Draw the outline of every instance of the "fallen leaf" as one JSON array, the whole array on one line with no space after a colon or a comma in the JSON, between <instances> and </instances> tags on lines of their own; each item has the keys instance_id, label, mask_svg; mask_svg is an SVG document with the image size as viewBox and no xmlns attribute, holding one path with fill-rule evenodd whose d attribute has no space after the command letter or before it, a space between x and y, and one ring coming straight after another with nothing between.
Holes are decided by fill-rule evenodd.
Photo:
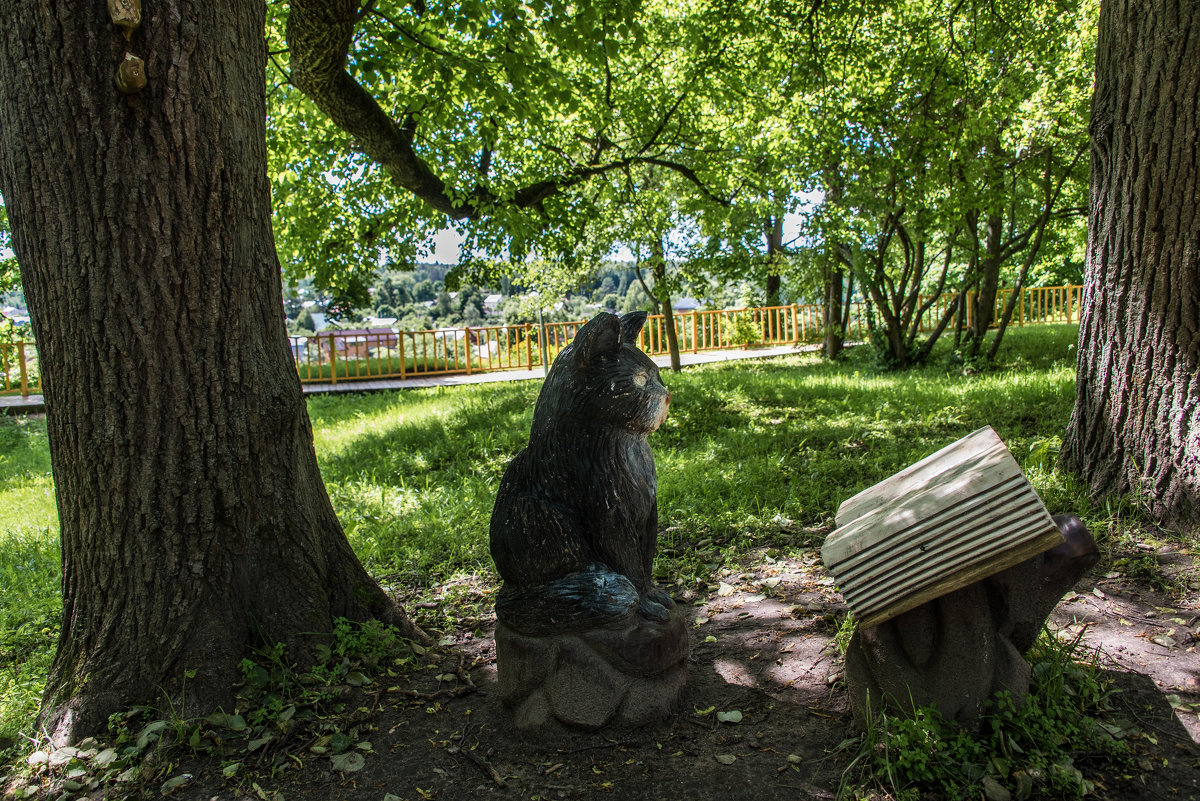
<instances>
[{"instance_id":1,"label":"fallen leaf","mask_svg":"<svg viewBox=\"0 0 1200 801\"><path fill-rule=\"evenodd\" d=\"M365 759L361 753L357 751L349 751L344 753L335 755L331 757L331 765L334 770L342 772L352 772L360 770L365 766Z\"/></svg>"},{"instance_id":2,"label":"fallen leaf","mask_svg":"<svg viewBox=\"0 0 1200 801\"><path fill-rule=\"evenodd\" d=\"M160 792L164 795L168 794L176 789L185 785L192 781L193 775L189 773L185 773L167 780L160 786Z\"/></svg>"},{"instance_id":3,"label":"fallen leaf","mask_svg":"<svg viewBox=\"0 0 1200 801\"><path fill-rule=\"evenodd\" d=\"M92 761L93 765L100 768L106 768L116 760L118 755L115 749L107 748L95 755Z\"/></svg>"},{"instance_id":4,"label":"fallen leaf","mask_svg":"<svg viewBox=\"0 0 1200 801\"><path fill-rule=\"evenodd\" d=\"M743 718L742 713L738 710L731 710L726 712L718 712L716 716L718 721L737 724L741 722Z\"/></svg>"},{"instance_id":5,"label":"fallen leaf","mask_svg":"<svg viewBox=\"0 0 1200 801\"><path fill-rule=\"evenodd\" d=\"M732 765L736 760L736 756L732 754L719 754L714 757L717 762L724 765Z\"/></svg>"},{"instance_id":6,"label":"fallen leaf","mask_svg":"<svg viewBox=\"0 0 1200 801\"><path fill-rule=\"evenodd\" d=\"M988 801L1011 801L1012 796L1010 791L999 783L994 778L985 775L982 780L982 787L984 794Z\"/></svg>"},{"instance_id":7,"label":"fallen leaf","mask_svg":"<svg viewBox=\"0 0 1200 801\"><path fill-rule=\"evenodd\" d=\"M265 745L275 738L273 735L267 734L269 735L251 740L247 744L247 751L252 752Z\"/></svg>"},{"instance_id":8,"label":"fallen leaf","mask_svg":"<svg viewBox=\"0 0 1200 801\"><path fill-rule=\"evenodd\" d=\"M731 596L734 592L734 587L724 582L720 582L717 592L717 596L726 597Z\"/></svg>"},{"instance_id":9,"label":"fallen leaf","mask_svg":"<svg viewBox=\"0 0 1200 801\"><path fill-rule=\"evenodd\" d=\"M1171 637L1166 635L1157 635L1150 638L1151 642L1152 642L1166 648L1174 648L1178 643Z\"/></svg>"}]
</instances>

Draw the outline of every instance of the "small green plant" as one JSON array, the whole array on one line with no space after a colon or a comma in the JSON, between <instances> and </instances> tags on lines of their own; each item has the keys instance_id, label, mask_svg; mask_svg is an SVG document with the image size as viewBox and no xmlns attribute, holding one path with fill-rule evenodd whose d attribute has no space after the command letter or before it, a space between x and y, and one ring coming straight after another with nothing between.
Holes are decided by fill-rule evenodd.
<instances>
[{"instance_id":1,"label":"small green plant","mask_svg":"<svg viewBox=\"0 0 1200 801\"><path fill-rule=\"evenodd\" d=\"M761 328L754 319L753 315L747 312L742 312L731 316L727 330L727 337L729 342L747 347L762 340L762 332Z\"/></svg>"},{"instance_id":2,"label":"small green plant","mask_svg":"<svg viewBox=\"0 0 1200 801\"><path fill-rule=\"evenodd\" d=\"M859 740L858 753L843 776L840 797L858 797L864 788L874 788L899 799L935 796L951 799L978 799L981 787L987 798L1029 799L1035 793L1054 798L1081 798L1094 790L1094 786L1073 763L1083 753L1116 766L1126 759L1131 749L1126 740L1133 726L1110 715L1108 700L1111 691L1097 666L1096 655L1083 649L1078 637L1064 641L1045 631L1027 656L1032 666L1032 683L1028 698L1020 705L1004 692L994 697L975 734L945 720L934 707L917 708L912 716L877 714Z\"/></svg>"},{"instance_id":3,"label":"small green plant","mask_svg":"<svg viewBox=\"0 0 1200 801\"><path fill-rule=\"evenodd\" d=\"M857 622L852 613L847 613L839 622L834 636L833 643L838 652L844 656L849 646Z\"/></svg>"},{"instance_id":4,"label":"small green plant","mask_svg":"<svg viewBox=\"0 0 1200 801\"><path fill-rule=\"evenodd\" d=\"M236 706L230 711L219 710L203 718L182 716L182 706L164 698L160 707L136 707L111 716L105 742L90 738L73 747L55 748L43 739L25 760L26 768L16 791L16 798L59 793L98 792L112 797L168 795L192 782L193 776L180 770L183 761L201 754L221 759L224 779L237 783L246 779L249 762L272 775L313 758L329 758L335 769L348 772L360 769L371 750L367 727L344 720L346 688L371 685L377 676L392 681L414 667L426 649L399 636L394 629L373 621L361 624L341 619L335 622L332 643L315 648L315 665L305 670L289 662L281 642L262 647L242 661ZM307 750L293 753L287 744L309 744ZM292 738L300 730L306 736Z\"/></svg>"}]
</instances>

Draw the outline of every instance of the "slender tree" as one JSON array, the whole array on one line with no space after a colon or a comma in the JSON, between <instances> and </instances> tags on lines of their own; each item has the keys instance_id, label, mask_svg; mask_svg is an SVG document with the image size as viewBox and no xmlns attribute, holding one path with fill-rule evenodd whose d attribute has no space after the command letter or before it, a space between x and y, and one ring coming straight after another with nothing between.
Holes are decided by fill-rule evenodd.
<instances>
[{"instance_id":1,"label":"slender tree","mask_svg":"<svg viewBox=\"0 0 1200 801\"><path fill-rule=\"evenodd\" d=\"M1076 404L1062 452L1065 464L1082 475L1095 493L1135 491L1148 499L1159 518L1182 526L1200 524L1200 145L1200 4L1186 0L1106 0L1101 9L1091 126L1092 172L1089 233L1078 359Z\"/></svg>"},{"instance_id":2,"label":"slender tree","mask_svg":"<svg viewBox=\"0 0 1200 801\"><path fill-rule=\"evenodd\" d=\"M63 586L62 632L43 700L42 723L60 743L101 730L112 712L166 693L188 713L230 702L240 660L254 643L283 641L292 657L303 658L305 646L331 632L334 617L381 618L418 633L355 558L329 503L316 463L310 426L285 334L278 263L272 242L264 131L264 3L227 0L162 0L154 3L128 39L110 22L104 3L4 2L6 24L0 35L0 180L40 354L62 544ZM144 60L145 88L123 95L113 80L128 51Z\"/></svg>"}]
</instances>

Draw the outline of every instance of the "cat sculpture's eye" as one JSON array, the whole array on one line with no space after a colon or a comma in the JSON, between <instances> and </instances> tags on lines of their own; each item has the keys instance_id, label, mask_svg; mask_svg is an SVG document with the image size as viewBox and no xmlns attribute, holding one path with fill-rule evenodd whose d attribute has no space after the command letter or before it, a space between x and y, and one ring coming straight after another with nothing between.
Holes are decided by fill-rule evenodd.
<instances>
[{"instance_id":1,"label":"cat sculpture's eye","mask_svg":"<svg viewBox=\"0 0 1200 801\"><path fill-rule=\"evenodd\" d=\"M648 379L647 375L644 373L638 373L634 375L633 380L634 384L639 388L643 388L646 384Z\"/></svg>"}]
</instances>

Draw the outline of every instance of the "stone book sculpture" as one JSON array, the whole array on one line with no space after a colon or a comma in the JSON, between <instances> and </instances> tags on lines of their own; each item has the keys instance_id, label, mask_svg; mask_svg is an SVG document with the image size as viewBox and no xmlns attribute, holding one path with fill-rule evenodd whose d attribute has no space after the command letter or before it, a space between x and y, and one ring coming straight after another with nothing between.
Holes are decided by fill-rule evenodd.
<instances>
[{"instance_id":1,"label":"stone book sculpture","mask_svg":"<svg viewBox=\"0 0 1200 801\"><path fill-rule=\"evenodd\" d=\"M836 516L837 530L828 536L822 550L822 560L834 576L845 599L864 626L870 626L1012 566L1063 542L1063 536L1008 449L991 427L984 427L841 503Z\"/></svg>"},{"instance_id":2,"label":"stone book sculpture","mask_svg":"<svg viewBox=\"0 0 1200 801\"><path fill-rule=\"evenodd\" d=\"M1060 597L1099 559L1095 543L1079 519L1072 515L1050 516L1004 444L987 426L844 502L836 515L840 528L828 537L821 555L859 621L846 652L847 688L856 722L865 727L868 717L885 709L910 713L915 706L934 705L946 719L973 726L995 692L1008 691L1018 704L1029 692L1031 668L1024 658Z\"/></svg>"},{"instance_id":3,"label":"stone book sculpture","mask_svg":"<svg viewBox=\"0 0 1200 801\"><path fill-rule=\"evenodd\" d=\"M686 683L687 627L669 595L653 585L651 572L657 537L656 471L647 438L666 419L671 398L653 361L635 346L647 315L642 311L618 317L604 312L587 323L555 360L536 403L529 444L508 466L499 488L490 526L490 550L503 584L496 601L499 693L520 728L533 729L557 723L590 730L607 725L638 725L666 715L676 703Z\"/></svg>"}]
</instances>

